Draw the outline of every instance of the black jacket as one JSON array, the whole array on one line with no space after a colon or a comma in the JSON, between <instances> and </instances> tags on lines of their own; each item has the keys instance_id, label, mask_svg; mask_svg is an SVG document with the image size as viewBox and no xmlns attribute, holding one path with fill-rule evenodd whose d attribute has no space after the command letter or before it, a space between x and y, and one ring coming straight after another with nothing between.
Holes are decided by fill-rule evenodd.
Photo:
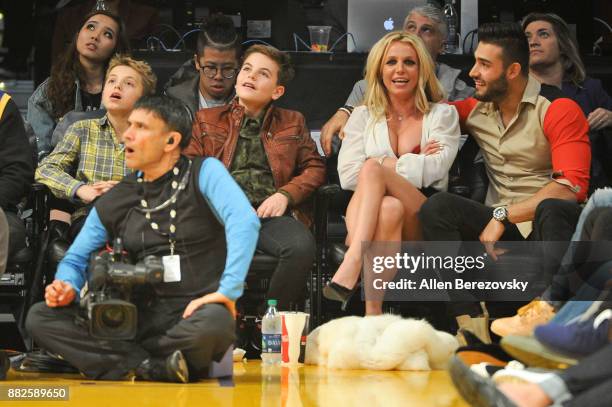
<instances>
[{"instance_id":1,"label":"black jacket","mask_svg":"<svg viewBox=\"0 0 612 407\"><path fill-rule=\"evenodd\" d=\"M193 60L188 60L180 67L178 71L174 73L164 87L164 94L174 97L184 102L188 107L191 113L192 118L199 109L199 74L194 65Z\"/></svg>"},{"instance_id":2,"label":"black jacket","mask_svg":"<svg viewBox=\"0 0 612 407\"><path fill-rule=\"evenodd\" d=\"M15 103L8 94L0 92L0 205L4 210L15 211L15 207L28 192L34 177L34 170L32 150L27 138L22 117Z\"/></svg>"}]
</instances>

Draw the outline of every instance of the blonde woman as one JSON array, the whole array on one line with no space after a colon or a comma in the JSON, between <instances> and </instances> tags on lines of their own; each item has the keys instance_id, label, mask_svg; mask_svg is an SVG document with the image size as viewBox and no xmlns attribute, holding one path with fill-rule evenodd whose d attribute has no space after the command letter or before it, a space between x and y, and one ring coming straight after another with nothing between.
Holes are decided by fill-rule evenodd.
<instances>
[{"instance_id":1,"label":"blonde woman","mask_svg":"<svg viewBox=\"0 0 612 407\"><path fill-rule=\"evenodd\" d=\"M439 190L447 190L449 169L457 153L460 133L458 115L454 107L439 103L444 97L442 88L435 75L435 65L420 38L413 34L402 32L393 32L386 35L373 46L367 60L365 79L368 84L363 106L356 107L345 128L345 135L338 159L338 170L342 188L355 191L346 211L347 238L346 242L349 247L342 263L331 281L322 291L326 298L343 302L343 309L357 288L362 262L362 242L379 241L399 243L403 240L421 240L421 229L417 214L426 197ZM382 301L366 300L366 315L382 314Z\"/></svg>"}]
</instances>

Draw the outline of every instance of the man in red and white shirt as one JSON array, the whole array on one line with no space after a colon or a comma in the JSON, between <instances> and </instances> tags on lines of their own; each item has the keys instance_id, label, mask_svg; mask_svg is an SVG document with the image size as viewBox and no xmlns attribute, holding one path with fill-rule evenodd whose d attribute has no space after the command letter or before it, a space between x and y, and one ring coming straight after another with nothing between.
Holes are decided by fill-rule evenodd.
<instances>
[{"instance_id":1,"label":"man in red and white shirt","mask_svg":"<svg viewBox=\"0 0 612 407\"><path fill-rule=\"evenodd\" d=\"M437 193L422 206L420 215L425 239L438 241L481 240L489 254L496 260L499 253L494 244L501 240L517 241L528 240L555 240L555 227L546 222L545 207L550 198L572 202L584 202L588 190L591 153L588 135L588 124L579 106L552 86L542 85L529 74L529 46L519 24L503 23L482 25L478 32L479 44L475 54L475 64L470 73L475 82L475 96L462 101L453 102L459 113L462 130L473 136L482 151L489 182L489 186L485 204L447 193ZM546 308L537 315L552 315L552 308L544 303Z\"/></svg>"}]
</instances>

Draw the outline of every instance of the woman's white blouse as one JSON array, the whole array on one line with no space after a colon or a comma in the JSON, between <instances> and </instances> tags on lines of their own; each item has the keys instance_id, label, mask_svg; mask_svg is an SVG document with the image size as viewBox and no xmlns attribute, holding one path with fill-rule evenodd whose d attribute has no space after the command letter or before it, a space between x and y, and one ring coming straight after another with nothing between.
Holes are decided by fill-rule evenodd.
<instances>
[{"instance_id":1,"label":"woman's white blouse","mask_svg":"<svg viewBox=\"0 0 612 407\"><path fill-rule=\"evenodd\" d=\"M438 190L446 190L448 186L448 173L458 151L460 136L459 118L456 109L452 106L446 104L432 103L430 111L424 115L422 125L422 133L420 147L422 152L427 142L432 139L439 141L443 148L438 154L428 155L407 153L398 158L396 172L417 188L432 187ZM384 156L395 157L389 139L389 131L385 117L374 123L367 108L359 105L352 113L344 129L345 136L343 140L338 159L338 169L341 187L347 190L355 190L360 170L367 159Z\"/></svg>"}]
</instances>

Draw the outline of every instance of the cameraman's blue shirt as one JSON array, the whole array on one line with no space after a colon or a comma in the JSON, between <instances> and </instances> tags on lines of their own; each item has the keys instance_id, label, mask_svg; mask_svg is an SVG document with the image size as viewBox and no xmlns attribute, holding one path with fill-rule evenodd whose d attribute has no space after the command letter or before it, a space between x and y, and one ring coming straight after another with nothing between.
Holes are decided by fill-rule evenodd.
<instances>
[{"instance_id":1,"label":"cameraman's blue shirt","mask_svg":"<svg viewBox=\"0 0 612 407\"><path fill-rule=\"evenodd\" d=\"M220 161L209 157L202 164L199 176L199 189L222 225L224 225L227 244L227 254L224 271L221 277L218 292L232 300L236 300L242 293L247 272L253 256L258 238L260 223L255 212L244 193L236 183ZM108 239L108 234L95 208L92 208L81 231L60 263L56 275L56 279L68 282L78 293L84 285L87 279L87 270L90 254L104 246Z\"/></svg>"}]
</instances>

